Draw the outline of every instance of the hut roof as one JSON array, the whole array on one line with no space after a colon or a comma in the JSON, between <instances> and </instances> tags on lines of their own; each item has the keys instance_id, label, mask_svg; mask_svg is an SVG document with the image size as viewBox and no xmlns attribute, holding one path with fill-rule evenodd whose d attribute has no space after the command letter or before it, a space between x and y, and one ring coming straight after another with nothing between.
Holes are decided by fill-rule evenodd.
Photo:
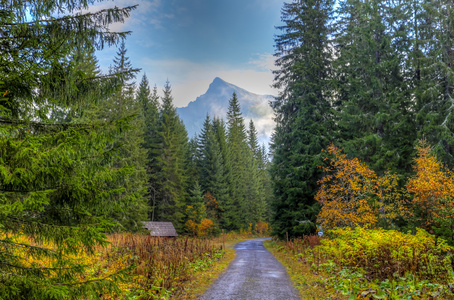
<instances>
[{"instance_id":1,"label":"hut roof","mask_svg":"<svg viewBox=\"0 0 454 300\"><path fill-rule=\"evenodd\" d=\"M152 236L169 237L173 237L178 236L178 235L172 223L173 222L144 222L144 226L143 227L149 230L150 230L150 235Z\"/></svg>"}]
</instances>

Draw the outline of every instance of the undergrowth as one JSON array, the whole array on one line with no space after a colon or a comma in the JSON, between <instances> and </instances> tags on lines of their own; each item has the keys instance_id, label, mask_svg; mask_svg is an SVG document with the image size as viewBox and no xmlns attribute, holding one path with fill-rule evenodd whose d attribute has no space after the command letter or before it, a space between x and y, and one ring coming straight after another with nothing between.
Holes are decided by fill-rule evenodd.
<instances>
[{"instance_id":1,"label":"undergrowth","mask_svg":"<svg viewBox=\"0 0 454 300\"><path fill-rule=\"evenodd\" d=\"M358 227L354 230L346 229L336 229L329 233L330 238L306 237L287 242L275 241L267 244L287 259L281 261L291 269L295 269L295 261L301 267L298 282L304 282L322 287L324 291L318 291L318 299L342 299L341 295L353 299L454 299L454 275L452 267L452 248L441 239L437 239L423 230L418 230L416 234L406 234L395 231L389 231L378 229L365 229Z\"/></svg>"},{"instance_id":2,"label":"undergrowth","mask_svg":"<svg viewBox=\"0 0 454 300\"><path fill-rule=\"evenodd\" d=\"M113 292L106 290L104 294L99 295L100 299L193 299L202 294L227 266L234 257L233 245L239 241L256 237L250 231L240 233L226 233L216 237L199 238L184 236L175 239L161 238L138 234L113 234L107 237L110 243L107 247L97 247L95 253L91 254L82 251L74 258L86 267L86 272L80 274L79 282L91 282L103 279L112 281L109 278L119 273L124 274L116 284L118 288ZM46 268L52 265L53 261L46 261L27 256L22 253L15 253L32 265L38 265L42 268ZM19 236L17 242L33 245L34 241L25 236ZM53 250L52 244L40 245Z\"/></svg>"}]
</instances>

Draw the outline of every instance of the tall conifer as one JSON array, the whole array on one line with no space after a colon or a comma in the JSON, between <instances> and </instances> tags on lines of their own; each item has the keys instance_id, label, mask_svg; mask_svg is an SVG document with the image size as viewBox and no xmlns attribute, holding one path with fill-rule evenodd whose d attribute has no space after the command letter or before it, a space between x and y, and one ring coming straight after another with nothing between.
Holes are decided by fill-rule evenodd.
<instances>
[{"instance_id":1,"label":"tall conifer","mask_svg":"<svg viewBox=\"0 0 454 300\"><path fill-rule=\"evenodd\" d=\"M43 299L96 298L101 293L111 289L115 281L107 280L85 282L80 279L88 267L71 258L82 250L93 252L96 245L105 245L107 241L104 232L112 227L108 217L125 203L114 200L123 192L119 183L126 179L130 171L126 168L116 168L112 166L113 157L112 144L121 128L127 127L127 117L107 123L101 122L79 123L64 116L81 116L81 108L96 101L90 81L97 82L100 98L111 95L113 91L106 86L115 87L117 74L102 78L92 74L69 59L82 43L100 50L105 45L114 45L127 34L109 32L108 27L112 22L123 21L134 7L106 9L98 12L78 13L81 9L88 9L87 1L46 1L44 6L41 1L16 2L4 1L0 3L0 34L2 38L0 45L0 89L4 95L0 104L0 225L0 299ZM30 260L54 260L53 268L43 268L30 264ZM36 244L32 246L15 239L20 235L28 235ZM53 118L50 112L57 109L63 112L64 118ZM66 11L68 15L61 18L55 17L56 11ZM51 249L45 245L49 242L55 246ZM78 88L85 85L91 92Z\"/></svg>"},{"instance_id":2,"label":"tall conifer","mask_svg":"<svg viewBox=\"0 0 454 300\"><path fill-rule=\"evenodd\" d=\"M214 118L212 122L214 137L216 139L216 143L219 147L222 164L222 171L215 176L221 179L216 179L216 181L219 185L216 192L216 198L218 202L220 211L219 220L220 227L226 229L234 229L234 218L235 210L233 206L233 201L230 192L230 188L232 180L232 167L231 152L227 140L227 133L224 121L219 118Z\"/></svg>"},{"instance_id":3,"label":"tall conifer","mask_svg":"<svg viewBox=\"0 0 454 300\"><path fill-rule=\"evenodd\" d=\"M335 79L338 97L335 102L337 131L336 135L346 152L367 162L378 172L390 169L403 174L409 171L410 160L413 149L413 143L416 138L411 93L412 83L403 67L408 59L405 55L410 50L404 21L405 13L402 8L389 1L366 1L348 0L340 3L335 26L336 30L335 47L337 51L334 64L336 72Z\"/></svg>"},{"instance_id":4,"label":"tall conifer","mask_svg":"<svg viewBox=\"0 0 454 300\"><path fill-rule=\"evenodd\" d=\"M289 236L313 233L315 229L315 219L318 209L315 204L314 197L317 187L317 181L320 176L317 166L323 163L319 153L328 143L331 138L330 107L330 98L328 84L331 56L328 38L330 33L329 24L333 8L333 0L296 0L289 3L283 3L282 16L283 26L277 27L283 32L275 38L276 56L275 87L281 89L279 96L271 103L275 113L276 127L271 146L273 158L273 163L271 171L275 195L273 229L278 236L283 237L288 232Z\"/></svg>"},{"instance_id":5,"label":"tall conifer","mask_svg":"<svg viewBox=\"0 0 454 300\"><path fill-rule=\"evenodd\" d=\"M170 83L167 81L163 91L162 103L159 118L159 144L160 148L156 149L156 159L159 170L156 174L156 181L158 193L155 216L157 220L173 222L174 226L178 229L182 229L186 201L188 194L188 169L187 171L189 157L188 140L187 133L183 123L177 114L176 109L173 104L173 98Z\"/></svg>"}]
</instances>

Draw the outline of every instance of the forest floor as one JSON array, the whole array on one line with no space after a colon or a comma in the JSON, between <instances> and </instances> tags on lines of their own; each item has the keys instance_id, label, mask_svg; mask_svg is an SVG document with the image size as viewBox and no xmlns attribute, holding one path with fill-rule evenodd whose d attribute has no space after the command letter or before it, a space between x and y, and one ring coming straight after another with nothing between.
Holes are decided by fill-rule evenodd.
<instances>
[{"instance_id":1,"label":"forest floor","mask_svg":"<svg viewBox=\"0 0 454 300\"><path fill-rule=\"evenodd\" d=\"M200 299L204 300L217 299L221 300L234 299L240 300L245 299L251 300L258 299L262 300L285 299L301 299L301 297L295 289L285 268L262 244L266 239L254 239L241 242L235 245L236 257L230 264L227 269L206 292Z\"/></svg>"}]
</instances>

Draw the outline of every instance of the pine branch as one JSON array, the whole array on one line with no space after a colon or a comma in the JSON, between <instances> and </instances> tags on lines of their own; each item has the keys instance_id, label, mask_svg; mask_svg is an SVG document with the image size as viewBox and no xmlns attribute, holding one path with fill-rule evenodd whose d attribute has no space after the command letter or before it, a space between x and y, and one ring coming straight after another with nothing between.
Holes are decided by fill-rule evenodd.
<instances>
[{"instance_id":1,"label":"pine branch","mask_svg":"<svg viewBox=\"0 0 454 300\"><path fill-rule=\"evenodd\" d=\"M79 20L91 18L92 19L97 19L103 26L113 23L120 22L124 22L124 20L130 16L130 12L138 7L138 5L134 5L121 8L116 7L108 9L103 9L99 11L92 13L70 15L59 18L47 19L41 19L33 21L27 22L19 22L15 23L9 22L1 22L0 26L28 26L31 28L35 28L37 24L42 24L47 25L53 23L63 23L68 21Z\"/></svg>"}]
</instances>

